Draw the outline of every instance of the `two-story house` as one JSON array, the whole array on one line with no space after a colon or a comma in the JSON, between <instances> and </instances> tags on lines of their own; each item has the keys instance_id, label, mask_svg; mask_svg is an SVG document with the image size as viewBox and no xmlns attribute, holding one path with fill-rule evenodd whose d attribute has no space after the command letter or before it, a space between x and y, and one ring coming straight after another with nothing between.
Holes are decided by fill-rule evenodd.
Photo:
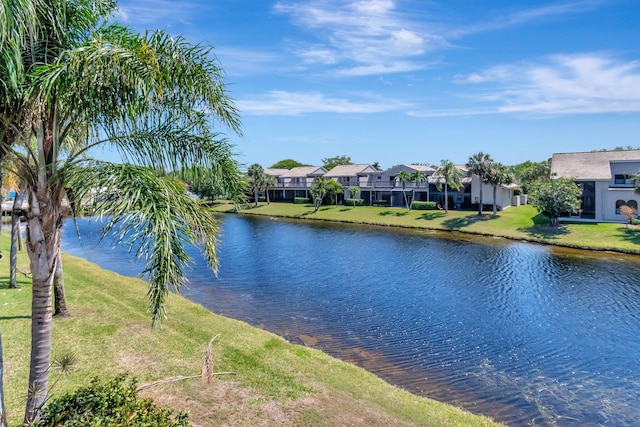
<instances>
[{"instance_id":1,"label":"two-story house","mask_svg":"<svg viewBox=\"0 0 640 427\"><path fill-rule=\"evenodd\" d=\"M311 187L317 177L325 175L327 172L326 168L315 166L303 166L290 169L278 169L268 168L264 170L265 174L277 177L277 185L273 188L269 190L270 200L277 201L292 201L297 197L302 197L309 198Z\"/></svg>"},{"instance_id":2,"label":"two-story house","mask_svg":"<svg viewBox=\"0 0 640 427\"><path fill-rule=\"evenodd\" d=\"M620 212L620 207L626 205L637 209L640 195L635 193L635 187L631 179L640 169L640 150L627 150L623 151L615 151L560 153L554 154L552 158L551 174L552 178L571 178L582 188L582 195L581 212L575 216L584 219L599 221L624 221L625 217Z\"/></svg>"},{"instance_id":3,"label":"two-story house","mask_svg":"<svg viewBox=\"0 0 640 427\"><path fill-rule=\"evenodd\" d=\"M345 199L351 197L349 193L349 187L359 187L361 191L358 197L365 200L365 204L372 204L371 191L371 176L379 176L382 171L377 171L374 167L368 164L353 164L349 165L339 165L328 171L325 175L326 178L334 179L342 185L344 194L338 195L338 202L340 203Z\"/></svg>"}]
</instances>

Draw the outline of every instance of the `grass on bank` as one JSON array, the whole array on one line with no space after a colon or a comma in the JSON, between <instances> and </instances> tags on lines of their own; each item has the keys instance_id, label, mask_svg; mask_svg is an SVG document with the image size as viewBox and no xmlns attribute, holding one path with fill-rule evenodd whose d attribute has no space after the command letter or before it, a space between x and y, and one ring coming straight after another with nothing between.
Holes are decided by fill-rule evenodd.
<instances>
[{"instance_id":1,"label":"grass on bank","mask_svg":"<svg viewBox=\"0 0 640 427\"><path fill-rule=\"evenodd\" d=\"M494 215L490 212L484 212L482 216L478 216L477 211L460 211L450 210L448 214L441 210L408 210L404 208L373 207L369 206L353 207L328 205L321 207L316 213L312 204L306 205L287 203L260 203L257 208L251 205L239 212L249 214L317 220L324 220L377 225L452 231L517 239L576 248L618 251L627 253L640 254L640 229L629 227L621 223L598 223L576 222L561 223L557 228L550 225L549 219L538 213L532 205L511 207ZM224 202L217 202L213 208L221 212L232 212L232 206Z\"/></svg>"},{"instance_id":2,"label":"grass on bank","mask_svg":"<svg viewBox=\"0 0 640 427\"><path fill-rule=\"evenodd\" d=\"M483 426L494 425L489 419L472 415L461 410L438 402L418 397L386 383L362 369L330 357L317 350L288 343L279 337L241 322L213 314L202 307L176 295L171 295L167 305L168 319L152 332L146 307L146 283L105 270L80 258L64 255L65 286L71 318L54 320L53 357L71 353L77 357L76 367L71 373L60 377L54 370L50 379L55 395L89 384L93 376L109 379L122 372L131 372L142 384L176 376L200 375L203 352L212 337L219 334L214 344L214 371L234 371L237 376L217 376L212 386L202 386L199 379L174 382L149 388L141 395L153 398L158 404L189 411L191 420L195 425L326 426L344 425L357 426ZM8 289L8 255L0 260L0 329L3 341L5 369L5 394L10 426L18 426L22 420L28 379L31 281L20 275L19 289ZM9 254L9 237L5 234L0 236L0 251ZM26 266L28 262L25 254L21 252L18 266Z\"/></svg>"}]
</instances>

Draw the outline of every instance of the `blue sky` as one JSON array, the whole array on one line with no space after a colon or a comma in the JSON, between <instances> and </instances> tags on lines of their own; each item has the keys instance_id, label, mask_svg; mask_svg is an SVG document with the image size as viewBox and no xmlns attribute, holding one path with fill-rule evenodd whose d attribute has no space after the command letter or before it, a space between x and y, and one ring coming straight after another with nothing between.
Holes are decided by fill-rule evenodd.
<instances>
[{"instance_id":1,"label":"blue sky","mask_svg":"<svg viewBox=\"0 0 640 427\"><path fill-rule=\"evenodd\" d=\"M258 163L266 167L286 157L318 166L323 158L346 154L356 163L379 163L384 169L400 163L438 164L444 159L464 164L470 155L482 150L504 164L546 160L555 152L587 151L620 146L640 147L640 0L507 1L503 0L243 0L121 0L119 19L137 30L160 28L193 41L212 44L226 74L229 93L241 111L243 137L224 130L237 149L239 162L246 164Z\"/></svg>"}]
</instances>

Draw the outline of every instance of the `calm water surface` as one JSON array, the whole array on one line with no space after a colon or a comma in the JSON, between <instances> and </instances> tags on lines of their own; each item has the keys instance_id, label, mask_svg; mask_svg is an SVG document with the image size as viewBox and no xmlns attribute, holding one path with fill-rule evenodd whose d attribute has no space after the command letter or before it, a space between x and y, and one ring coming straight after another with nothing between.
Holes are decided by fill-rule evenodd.
<instances>
[{"instance_id":1,"label":"calm water surface","mask_svg":"<svg viewBox=\"0 0 640 427\"><path fill-rule=\"evenodd\" d=\"M222 217L223 232L219 249L220 269L217 279L199 256L189 276L190 284L184 295L217 313L257 325L297 343L310 345L337 357L356 363L390 382L424 396L451 403L511 425L640 425L640 257L561 250L537 245L493 239L454 238L449 234L247 217L232 215ZM97 246L98 232L96 222L80 221L81 247L70 224L64 227L63 250L124 274L136 275L142 270L121 247L111 248L108 240Z\"/></svg>"}]
</instances>

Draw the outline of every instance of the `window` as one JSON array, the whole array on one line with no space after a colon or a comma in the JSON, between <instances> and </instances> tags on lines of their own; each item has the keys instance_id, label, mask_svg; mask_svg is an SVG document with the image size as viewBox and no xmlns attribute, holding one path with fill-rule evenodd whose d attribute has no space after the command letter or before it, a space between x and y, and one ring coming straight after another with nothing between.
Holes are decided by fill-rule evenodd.
<instances>
[{"instance_id":1,"label":"window","mask_svg":"<svg viewBox=\"0 0 640 427\"><path fill-rule=\"evenodd\" d=\"M633 185L632 179L634 175L626 174L616 174L614 177L614 181L615 185L622 185L629 186Z\"/></svg>"},{"instance_id":2,"label":"window","mask_svg":"<svg viewBox=\"0 0 640 427\"><path fill-rule=\"evenodd\" d=\"M626 205L636 210L637 212L638 207L637 202L634 200L630 200L626 202Z\"/></svg>"},{"instance_id":3,"label":"window","mask_svg":"<svg viewBox=\"0 0 640 427\"><path fill-rule=\"evenodd\" d=\"M617 199L615 207L616 205L615 213L617 214L621 214L620 209L622 206L626 204L627 203L623 200L618 200Z\"/></svg>"}]
</instances>

